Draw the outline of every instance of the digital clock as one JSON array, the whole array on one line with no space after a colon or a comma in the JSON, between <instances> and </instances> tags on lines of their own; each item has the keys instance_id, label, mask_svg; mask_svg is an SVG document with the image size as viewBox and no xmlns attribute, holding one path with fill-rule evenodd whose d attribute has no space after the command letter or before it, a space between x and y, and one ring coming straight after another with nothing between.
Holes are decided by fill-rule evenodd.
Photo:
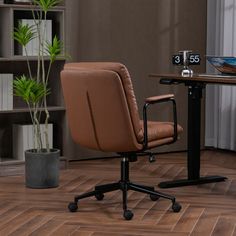
<instances>
[{"instance_id":1,"label":"digital clock","mask_svg":"<svg viewBox=\"0 0 236 236\"><path fill-rule=\"evenodd\" d=\"M201 57L200 59L200 54L197 54L189 53L187 59L188 66L189 65L200 65ZM172 64L175 65L184 65L184 58L183 54L177 54L172 56Z\"/></svg>"}]
</instances>

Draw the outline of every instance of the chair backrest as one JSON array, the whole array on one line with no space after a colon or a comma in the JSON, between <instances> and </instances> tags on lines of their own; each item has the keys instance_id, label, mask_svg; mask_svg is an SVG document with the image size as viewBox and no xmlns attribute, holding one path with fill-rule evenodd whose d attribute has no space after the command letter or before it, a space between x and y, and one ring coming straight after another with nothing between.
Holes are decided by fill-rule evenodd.
<instances>
[{"instance_id":1,"label":"chair backrest","mask_svg":"<svg viewBox=\"0 0 236 236\"><path fill-rule=\"evenodd\" d=\"M128 71L125 66L119 63L93 63L70 63L65 65L64 69L61 73L61 77L62 85L70 129L74 141L84 146L102 151L125 152L136 151L142 149L143 132L141 126L135 97L131 80Z\"/></svg>"}]
</instances>

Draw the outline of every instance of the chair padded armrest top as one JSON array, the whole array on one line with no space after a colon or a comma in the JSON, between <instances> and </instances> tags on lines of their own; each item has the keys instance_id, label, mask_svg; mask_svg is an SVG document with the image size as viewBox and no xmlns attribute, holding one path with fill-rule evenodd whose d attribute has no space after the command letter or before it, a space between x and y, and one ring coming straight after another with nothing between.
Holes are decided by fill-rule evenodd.
<instances>
[{"instance_id":1,"label":"chair padded armrest top","mask_svg":"<svg viewBox=\"0 0 236 236\"><path fill-rule=\"evenodd\" d=\"M164 94L166 95L155 96L149 97L145 99L145 102L152 103L159 102L157 101L167 100L171 98L174 98L174 94Z\"/></svg>"}]
</instances>

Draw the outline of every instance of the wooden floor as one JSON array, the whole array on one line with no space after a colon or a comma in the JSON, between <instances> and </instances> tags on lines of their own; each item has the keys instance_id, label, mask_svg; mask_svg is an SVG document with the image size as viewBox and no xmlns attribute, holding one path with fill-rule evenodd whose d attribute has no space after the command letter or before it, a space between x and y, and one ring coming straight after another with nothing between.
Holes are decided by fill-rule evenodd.
<instances>
[{"instance_id":1,"label":"wooden floor","mask_svg":"<svg viewBox=\"0 0 236 236\"><path fill-rule=\"evenodd\" d=\"M84 199L80 201L78 213L68 213L67 207L68 203L73 200L74 195L91 189L94 185L109 182L117 181L119 177L119 159L88 161L71 163L69 169L61 171L60 188L42 190L28 189L24 187L24 180L22 176L0 178L0 236L12 235L35 235L44 236L48 235L97 236L126 236L137 235L141 236L176 235L203 235L236 236L236 153L208 151L203 151L202 156L202 175L211 175L220 174L228 177L227 182L216 183L198 186L193 186L162 190L164 192L175 195L177 199L182 205L181 213L174 213L169 209L171 205L170 201L162 199L155 202L151 201L147 195L139 193L129 192L129 207L134 213L133 221L125 221L122 216L121 193L118 191L106 194L103 201L97 201L93 198ZM146 157L141 157L138 162L131 163L131 181L155 186L158 190L157 184L161 181L176 178L182 178L186 176L186 154L181 152L176 154L165 154L159 155L155 163L150 164Z\"/></svg>"}]
</instances>

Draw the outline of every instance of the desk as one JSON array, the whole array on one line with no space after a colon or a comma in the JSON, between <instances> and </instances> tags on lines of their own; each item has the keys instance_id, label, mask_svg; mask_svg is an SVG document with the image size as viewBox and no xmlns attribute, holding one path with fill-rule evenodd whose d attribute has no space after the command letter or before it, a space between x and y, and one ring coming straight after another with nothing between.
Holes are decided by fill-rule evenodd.
<instances>
[{"instance_id":1,"label":"desk","mask_svg":"<svg viewBox=\"0 0 236 236\"><path fill-rule=\"evenodd\" d=\"M188 178L184 179L162 182L159 185L160 188L167 188L194 185L223 181L228 178L221 176L210 176L200 177L200 144L201 112L201 105L202 91L207 84L235 85L236 85L236 77L226 76L213 76L196 74L190 77L182 77L181 75L173 74L151 74L150 77L156 78L160 78L160 84L178 84L182 83L188 86L188 143L187 162Z\"/></svg>"}]
</instances>

